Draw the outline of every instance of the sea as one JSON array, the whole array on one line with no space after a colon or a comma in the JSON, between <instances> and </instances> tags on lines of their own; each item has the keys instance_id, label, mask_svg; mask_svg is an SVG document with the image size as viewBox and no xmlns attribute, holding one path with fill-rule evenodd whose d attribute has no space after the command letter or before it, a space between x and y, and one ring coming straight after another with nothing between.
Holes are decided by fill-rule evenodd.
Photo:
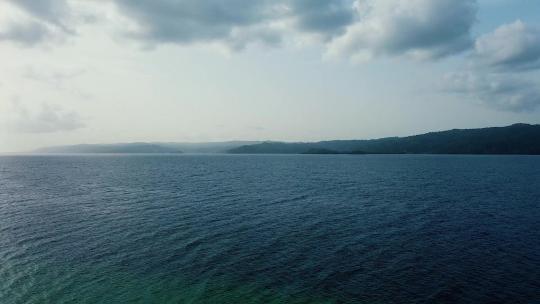
<instances>
[{"instance_id":1,"label":"sea","mask_svg":"<svg viewBox=\"0 0 540 304\"><path fill-rule=\"evenodd\" d=\"M149 155L29 155L0 157L0 303L353 303L540 303L540 156L374 155Z\"/></svg>"}]
</instances>

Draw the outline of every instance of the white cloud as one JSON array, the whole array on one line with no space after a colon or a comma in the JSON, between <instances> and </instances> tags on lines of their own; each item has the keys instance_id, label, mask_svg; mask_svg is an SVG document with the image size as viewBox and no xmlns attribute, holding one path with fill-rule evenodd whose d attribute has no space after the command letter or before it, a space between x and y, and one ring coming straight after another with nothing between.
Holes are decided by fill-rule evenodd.
<instances>
[{"instance_id":1,"label":"white cloud","mask_svg":"<svg viewBox=\"0 0 540 304\"><path fill-rule=\"evenodd\" d=\"M49 133L71 131L79 129L85 126L81 118L76 112L64 110L62 107L54 105L44 104L37 110L31 111L19 102L14 102L8 122L8 127L15 132L24 133Z\"/></svg>"},{"instance_id":2,"label":"white cloud","mask_svg":"<svg viewBox=\"0 0 540 304\"><path fill-rule=\"evenodd\" d=\"M56 88L62 88L63 83L67 81L78 77L84 74L86 70L81 68L69 67L58 68L44 67L28 66L23 69L23 75L25 78L40 82L47 83L52 85Z\"/></svg>"},{"instance_id":3,"label":"white cloud","mask_svg":"<svg viewBox=\"0 0 540 304\"><path fill-rule=\"evenodd\" d=\"M71 10L66 0L41 0L37 1L33 0L6 0L9 2L23 10L36 19L57 27L61 29L67 33L71 31L65 23L71 14Z\"/></svg>"},{"instance_id":4,"label":"white cloud","mask_svg":"<svg viewBox=\"0 0 540 304\"><path fill-rule=\"evenodd\" d=\"M519 20L513 23L502 25L494 31L478 38L475 45L476 57L483 64L500 69L513 70L540 68L540 29L526 24Z\"/></svg>"},{"instance_id":5,"label":"white cloud","mask_svg":"<svg viewBox=\"0 0 540 304\"><path fill-rule=\"evenodd\" d=\"M523 112L535 110L540 104L540 84L528 81L520 77L501 74L481 74L468 71L464 72L448 74L445 78L444 89L449 92L458 94L461 97L473 100L487 106L504 111Z\"/></svg>"},{"instance_id":6,"label":"white cloud","mask_svg":"<svg viewBox=\"0 0 540 304\"><path fill-rule=\"evenodd\" d=\"M357 0L355 4L359 15L359 21L349 26L343 36L337 38L331 43L329 53L338 54L359 58L369 58L382 55L407 55L421 59L428 59L437 58L461 52L472 45L470 34L471 27L476 21L477 4L475 0Z\"/></svg>"}]
</instances>

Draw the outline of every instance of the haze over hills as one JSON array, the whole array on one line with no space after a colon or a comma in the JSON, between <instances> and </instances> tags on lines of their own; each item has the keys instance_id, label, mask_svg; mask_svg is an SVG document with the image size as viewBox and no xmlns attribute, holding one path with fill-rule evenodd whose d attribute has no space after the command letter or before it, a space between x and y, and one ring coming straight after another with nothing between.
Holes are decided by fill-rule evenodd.
<instances>
[{"instance_id":1,"label":"haze over hills","mask_svg":"<svg viewBox=\"0 0 540 304\"><path fill-rule=\"evenodd\" d=\"M61 146L49 147L39 149L31 152L35 153L56 154L81 153L223 153L229 150L240 146L257 144L261 142L251 141L228 141L226 142L187 143L176 143L172 142L160 143L129 143L107 144L88 144Z\"/></svg>"},{"instance_id":2,"label":"haze over hills","mask_svg":"<svg viewBox=\"0 0 540 304\"><path fill-rule=\"evenodd\" d=\"M178 149L157 144L149 143L121 143L117 144L87 144L64 146L42 148L32 152L39 153L94 153L98 154L101 153L182 153L182 151Z\"/></svg>"},{"instance_id":3,"label":"haze over hills","mask_svg":"<svg viewBox=\"0 0 540 304\"><path fill-rule=\"evenodd\" d=\"M186 153L223 153L231 149L246 145L252 145L261 143L263 141L226 141L222 142L211 142L189 143L177 143L173 142L167 143L157 143L161 146L180 150Z\"/></svg>"},{"instance_id":4,"label":"haze over hills","mask_svg":"<svg viewBox=\"0 0 540 304\"><path fill-rule=\"evenodd\" d=\"M510 126L475 129L457 129L405 137L393 137L369 140L346 140L324 141L312 143L298 143L268 142L252 145L247 145L229 150L229 153L244 154L338 154L425 154L540 154L540 125L516 124Z\"/></svg>"},{"instance_id":5,"label":"haze over hills","mask_svg":"<svg viewBox=\"0 0 540 304\"><path fill-rule=\"evenodd\" d=\"M458 129L436 132L404 137L392 137L368 140L338 140L314 142L295 142L291 143L267 141L238 141L195 143L176 143L172 142L160 143L130 143L108 144L90 144L50 147L35 150L34 153L53 153L57 154L70 153L220 153L243 154L540 154L540 125L516 124L510 126L473 129Z\"/></svg>"}]
</instances>

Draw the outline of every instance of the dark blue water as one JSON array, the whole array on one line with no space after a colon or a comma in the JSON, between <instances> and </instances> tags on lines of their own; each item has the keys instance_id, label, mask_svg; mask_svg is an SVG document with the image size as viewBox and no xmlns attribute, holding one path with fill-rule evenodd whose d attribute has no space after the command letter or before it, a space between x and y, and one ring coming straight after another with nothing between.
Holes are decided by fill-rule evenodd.
<instances>
[{"instance_id":1,"label":"dark blue water","mask_svg":"<svg viewBox=\"0 0 540 304\"><path fill-rule=\"evenodd\" d=\"M540 303L540 156L313 156L153 155L103 156L40 156L0 157L0 303Z\"/></svg>"}]
</instances>

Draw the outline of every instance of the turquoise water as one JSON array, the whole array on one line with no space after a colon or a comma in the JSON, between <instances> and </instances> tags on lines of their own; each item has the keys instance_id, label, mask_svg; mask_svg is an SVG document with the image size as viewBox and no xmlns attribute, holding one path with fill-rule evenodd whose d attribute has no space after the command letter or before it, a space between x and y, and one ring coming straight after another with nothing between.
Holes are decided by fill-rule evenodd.
<instances>
[{"instance_id":1,"label":"turquoise water","mask_svg":"<svg viewBox=\"0 0 540 304\"><path fill-rule=\"evenodd\" d=\"M73 155L69 156L0 156L0 303L539 303L540 297L540 156L475 156L267 155Z\"/></svg>"}]
</instances>

